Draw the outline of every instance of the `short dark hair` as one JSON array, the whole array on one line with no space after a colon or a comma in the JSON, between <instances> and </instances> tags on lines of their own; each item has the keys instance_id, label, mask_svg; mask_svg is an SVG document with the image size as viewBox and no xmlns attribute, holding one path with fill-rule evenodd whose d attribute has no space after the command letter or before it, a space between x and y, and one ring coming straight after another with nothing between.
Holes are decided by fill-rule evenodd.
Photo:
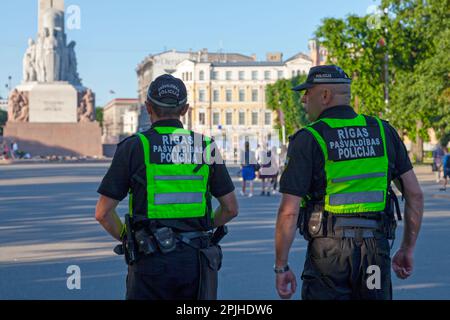
<instances>
[{"instance_id":1,"label":"short dark hair","mask_svg":"<svg viewBox=\"0 0 450 320\"><path fill-rule=\"evenodd\" d=\"M159 118L167 118L174 117L172 118L178 117L176 118L180 117L182 112L186 105L187 104L177 107L168 108L166 107L160 107L155 104L148 101L147 102Z\"/></svg>"}]
</instances>

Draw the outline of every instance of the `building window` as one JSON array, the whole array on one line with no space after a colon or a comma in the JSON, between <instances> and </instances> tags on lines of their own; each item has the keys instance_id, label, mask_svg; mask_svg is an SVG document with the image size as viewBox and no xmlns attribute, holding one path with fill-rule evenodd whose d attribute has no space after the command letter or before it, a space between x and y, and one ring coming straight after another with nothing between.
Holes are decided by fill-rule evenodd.
<instances>
[{"instance_id":1,"label":"building window","mask_svg":"<svg viewBox=\"0 0 450 320\"><path fill-rule=\"evenodd\" d=\"M271 80L271 73L270 71L266 71L265 70L264 75L265 80Z\"/></svg>"},{"instance_id":2,"label":"building window","mask_svg":"<svg viewBox=\"0 0 450 320\"><path fill-rule=\"evenodd\" d=\"M204 112L200 112L199 115L199 125L205 125L206 121L205 117L205 113Z\"/></svg>"},{"instance_id":3,"label":"building window","mask_svg":"<svg viewBox=\"0 0 450 320\"><path fill-rule=\"evenodd\" d=\"M220 113L218 112L214 112L213 115L213 125L219 125L220 123Z\"/></svg>"},{"instance_id":4,"label":"building window","mask_svg":"<svg viewBox=\"0 0 450 320\"><path fill-rule=\"evenodd\" d=\"M226 90L226 100L227 102L231 102L232 100L232 90Z\"/></svg>"},{"instance_id":5,"label":"building window","mask_svg":"<svg viewBox=\"0 0 450 320\"><path fill-rule=\"evenodd\" d=\"M199 80L201 81L205 80L205 75L204 71L200 71L199 76Z\"/></svg>"},{"instance_id":6,"label":"building window","mask_svg":"<svg viewBox=\"0 0 450 320\"><path fill-rule=\"evenodd\" d=\"M239 80L245 80L245 72L243 71L239 71Z\"/></svg>"},{"instance_id":7,"label":"building window","mask_svg":"<svg viewBox=\"0 0 450 320\"><path fill-rule=\"evenodd\" d=\"M241 89L239 91L239 100L240 102L244 102L245 100L245 90Z\"/></svg>"},{"instance_id":8,"label":"building window","mask_svg":"<svg viewBox=\"0 0 450 320\"><path fill-rule=\"evenodd\" d=\"M218 90L214 90L213 93L213 100L214 102L218 102L219 100L219 92Z\"/></svg>"},{"instance_id":9,"label":"building window","mask_svg":"<svg viewBox=\"0 0 450 320\"><path fill-rule=\"evenodd\" d=\"M253 102L257 102L258 100L258 91L259 90L256 89L252 90L252 100Z\"/></svg>"},{"instance_id":10,"label":"building window","mask_svg":"<svg viewBox=\"0 0 450 320\"><path fill-rule=\"evenodd\" d=\"M226 125L232 125L232 112L227 112L226 115Z\"/></svg>"},{"instance_id":11,"label":"building window","mask_svg":"<svg viewBox=\"0 0 450 320\"><path fill-rule=\"evenodd\" d=\"M226 71L226 80L232 80L232 72L230 71Z\"/></svg>"},{"instance_id":12,"label":"building window","mask_svg":"<svg viewBox=\"0 0 450 320\"><path fill-rule=\"evenodd\" d=\"M252 112L252 125L256 126L257 124L258 126L258 112Z\"/></svg>"},{"instance_id":13,"label":"building window","mask_svg":"<svg viewBox=\"0 0 450 320\"><path fill-rule=\"evenodd\" d=\"M265 115L265 125L271 125L272 123L272 113L270 112L266 112Z\"/></svg>"},{"instance_id":14,"label":"building window","mask_svg":"<svg viewBox=\"0 0 450 320\"><path fill-rule=\"evenodd\" d=\"M278 79L282 79L284 76L284 72L281 70L280 69L277 73L277 75Z\"/></svg>"},{"instance_id":15,"label":"building window","mask_svg":"<svg viewBox=\"0 0 450 320\"><path fill-rule=\"evenodd\" d=\"M292 73L292 77L295 77L295 71L293 69Z\"/></svg>"},{"instance_id":16,"label":"building window","mask_svg":"<svg viewBox=\"0 0 450 320\"><path fill-rule=\"evenodd\" d=\"M212 80L218 80L219 78L219 72L217 71L213 71L211 76Z\"/></svg>"},{"instance_id":17,"label":"building window","mask_svg":"<svg viewBox=\"0 0 450 320\"><path fill-rule=\"evenodd\" d=\"M199 90L199 100L200 102L204 102L205 100L205 90Z\"/></svg>"},{"instance_id":18,"label":"building window","mask_svg":"<svg viewBox=\"0 0 450 320\"><path fill-rule=\"evenodd\" d=\"M258 71L252 71L252 80L258 80Z\"/></svg>"},{"instance_id":19,"label":"building window","mask_svg":"<svg viewBox=\"0 0 450 320\"><path fill-rule=\"evenodd\" d=\"M239 113L239 125L245 125L245 112L241 111Z\"/></svg>"}]
</instances>

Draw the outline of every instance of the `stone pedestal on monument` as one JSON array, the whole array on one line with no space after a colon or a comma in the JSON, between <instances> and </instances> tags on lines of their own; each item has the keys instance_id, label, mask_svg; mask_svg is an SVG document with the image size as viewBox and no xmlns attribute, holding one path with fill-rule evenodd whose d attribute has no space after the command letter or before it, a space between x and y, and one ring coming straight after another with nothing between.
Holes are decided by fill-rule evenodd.
<instances>
[{"instance_id":1,"label":"stone pedestal on monument","mask_svg":"<svg viewBox=\"0 0 450 320\"><path fill-rule=\"evenodd\" d=\"M101 128L97 122L89 121L83 121L83 114L80 109L84 105L83 100L87 93L78 92L74 86L64 82L57 83L29 83L16 87L17 92L22 96L26 103L20 112L25 121L8 121L4 129L4 135L10 140L14 140L19 143L20 149L34 156L48 156L52 155L63 156L85 156L98 157L102 156ZM28 116L23 110L28 109Z\"/></svg>"},{"instance_id":2,"label":"stone pedestal on monument","mask_svg":"<svg viewBox=\"0 0 450 320\"><path fill-rule=\"evenodd\" d=\"M8 123L5 128L5 135L10 139L17 141L21 149L29 153L33 156L37 155L44 156L49 156L53 155L60 156L80 156L101 157L103 153L101 139L101 129L97 122L87 122L83 123Z\"/></svg>"}]
</instances>

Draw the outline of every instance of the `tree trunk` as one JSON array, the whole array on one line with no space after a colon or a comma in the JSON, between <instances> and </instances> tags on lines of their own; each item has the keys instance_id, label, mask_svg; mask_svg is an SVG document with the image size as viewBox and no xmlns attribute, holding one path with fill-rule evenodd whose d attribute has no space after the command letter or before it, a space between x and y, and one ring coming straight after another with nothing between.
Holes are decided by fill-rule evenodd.
<instances>
[{"instance_id":1,"label":"tree trunk","mask_svg":"<svg viewBox=\"0 0 450 320\"><path fill-rule=\"evenodd\" d=\"M359 114L359 98L356 94L354 100L354 106L355 112Z\"/></svg>"},{"instance_id":2,"label":"tree trunk","mask_svg":"<svg viewBox=\"0 0 450 320\"><path fill-rule=\"evenodd\" d=\"M421 136L420 135L420 130L422 129L423 125L422 121L421 120L417 120L416 124L416 137L415 141L412 146L412 151L415 158L415 162L418 163L422 163L423 161L423 140Z\"/></svg>"}]
</instances>

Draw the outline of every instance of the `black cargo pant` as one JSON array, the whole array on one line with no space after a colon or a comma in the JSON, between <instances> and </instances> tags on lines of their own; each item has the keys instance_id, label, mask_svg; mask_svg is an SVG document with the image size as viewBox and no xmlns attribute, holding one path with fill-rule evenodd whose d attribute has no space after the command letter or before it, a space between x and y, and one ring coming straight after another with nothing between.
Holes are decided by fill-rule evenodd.
<instances>
[{"instance_id":1,"label":"black cargo pant","mask_svg":"<svg viewBox=\"0 0 450 320\"><path fill-rule=\"evenodd\" d=\"M302 299L307 300L392 300L390 247L389 242L384 236L380 238L368 238L356 240L355 238L315 238L309 242L303 274ZM373 279L379 274L379 284ZM369 266L379 266L379 273L373 270L377 268Z\"/></svg>"},{"instance_id":2,"label":"black cargo pant","mask_svg":"<svg viewBox=\"0 0 450 320\"><path fill-rule=\"evenodd\" d=\"M198 297L200 278L200 265L198 249L193 248L180 242L175 251L168 254L157 253L150 256L142 257L136 264L128 267L127 286L126 300L196 300Z\"/></svg>"}]
</instances>

